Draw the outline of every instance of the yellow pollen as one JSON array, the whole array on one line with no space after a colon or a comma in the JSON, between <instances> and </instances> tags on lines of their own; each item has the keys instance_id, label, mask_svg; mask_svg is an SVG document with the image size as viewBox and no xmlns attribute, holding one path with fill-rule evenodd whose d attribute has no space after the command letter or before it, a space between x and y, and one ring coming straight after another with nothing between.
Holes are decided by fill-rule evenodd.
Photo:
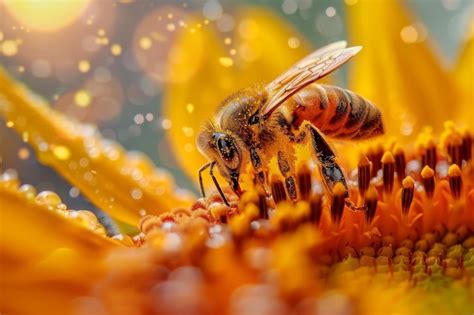
<instances>
[{"instance_id":1,"label":"yellow pollen","mask_svg":"<svg viewBox=\"0 0 474 315\"><path fill-rule=\"evenodd\" d=\"M434 176L434 170L427 165L422 169L421 174L421 176L424 178L430 178Z\"/></svg>"},{"instance_id":2,"label":"yellow pollen","mask_svg":"<svg viewBox=\"0 0 474 315\"><path fill-rule=\"evenodd\" d=\"M394 151L393 149L394 155L398 155L403 153L403 150L401 146L397 144L394 149Z\"/></svg>"},{"instance_id":3,"label":"yellow pollen","mask_svg":"<svg viewBox=\"0 0 474 315\"><path fill-rule=\"evenodd\" d=\"M344 186L341 182L337 182L334 186L333 190L333 194L336 195L341 195L345 194L345 190L346 191Z\"/></svg>"},{"instance_id":4,"label":"yellow pollen","mask_svg":"<svg viewBox=\"0 0 474 315\"><path fill-rule=\"evenodd\" d=\"M454 164L450 166L448 170L448 174L450 177L461 176L461 171L458 165Z\"/></svg>"},{"instance_id":5,"label":"yellow pollen","mask_svg":"<svg viewBox=\"0 0 474 315\"><path fill-rule=\"evenodd\" d=\"M412 177L411 176L407 176L402 182L402 184L404 188L413 188L415 183Z\"/></svg>"},{"instance_id":6,"label":"yellow pollen","mask_svg":"<svg viewBox=\"0 0 474 315\"><path fill-rule=\"evenodd\" d=\"M378 193L374 185L370 185L368 189L366 194L366 198L369 200L374 200L378 199Z\"/></svg>"},{"instance_id":7,"label":"yellow pollen","mask_svg":"<svg viewBox=\"0 0 474 315\"><path fill-rule=\"evenodd\" d=\"M393 156L391 152L387 151L386 151L383 156L381 160L381 161L383 164L387 164L394 163L395 161Z\"/></svg>"}]
</instances>

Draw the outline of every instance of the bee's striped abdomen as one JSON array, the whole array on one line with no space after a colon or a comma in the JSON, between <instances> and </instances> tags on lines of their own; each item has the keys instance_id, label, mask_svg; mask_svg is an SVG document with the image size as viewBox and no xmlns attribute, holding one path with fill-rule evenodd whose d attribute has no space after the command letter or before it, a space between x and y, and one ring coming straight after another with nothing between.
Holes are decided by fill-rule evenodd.
<instances>
[{"instance_id":1,"label":"bee's striped abdomen","mask_svg":"<svg viewBox=\"0 0 474 315\"><path fill-rule=\"evenodd\" d=\"M323 133L328 136L341 139L352 139L356 140L369 138L383 133L383 126L380 111L367 100L350 91L334 86L327 85L311 84L293 96L292 100L293 126L297 127L305 120L309 121Z\"/></svg>"}]
</instances>

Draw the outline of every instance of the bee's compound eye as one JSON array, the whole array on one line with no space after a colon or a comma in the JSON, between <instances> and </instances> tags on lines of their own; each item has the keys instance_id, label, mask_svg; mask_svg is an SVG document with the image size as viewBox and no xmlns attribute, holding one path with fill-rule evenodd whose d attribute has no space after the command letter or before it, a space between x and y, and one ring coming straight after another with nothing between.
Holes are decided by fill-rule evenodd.
<instances>
[{"instance_id":1,"label":"bee's compound eye","mask_svg":"<svg viewBox=\"0 0 474 315\"><path fill-rule=\"evenodd\" d=\"M217 145L219 152L224 160L228 161L232 160L235 156L236 152L235 146L232 140L225 138L221 138L217 140Z\"/></svg>"},{"instance_id":2,"label":"bee's compound eye","mask_svg":"<svg viewBox=\"0 0 474 315\"><path fill-rule=\"evenodd\" d=\"M215 134L215 143L219 154L225 163L227 167L231 169L237 169L240 165L240 159L239 152L233 138L226 134Z\"/></svg>"}]
</instances>

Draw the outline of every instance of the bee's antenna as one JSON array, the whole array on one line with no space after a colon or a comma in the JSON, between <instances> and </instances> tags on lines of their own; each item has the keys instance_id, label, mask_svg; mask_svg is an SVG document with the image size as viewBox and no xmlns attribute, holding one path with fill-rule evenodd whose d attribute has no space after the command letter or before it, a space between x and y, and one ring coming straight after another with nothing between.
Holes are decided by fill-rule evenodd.
<instances>
[{"instance_id":1,"label":"bee's antenna","mask_svg":"<svg viewBox=\"0 0 474 315\"><path fill-rule=\"evenodd\" d=\"M213 169L216 163L216 161L214 161L208 164L210 164L210 175L221 197L224 203L229 207L231 207L230 206L221 188L220 187L218 182L213 173Z\"/></svg>"},{"instance_id":2,"label":"bee's antenna","mask_svg":"<svg viewBox=\"0 0 474 315\"><path fill-rule=\"evenodd\" d=\"M198 172L199 176L199 180L200 186L202 197L205 197L205 192L203 184L202 176L202 172L209 167L212 163L213 162L211 162L204 165L200 168Z\"/></svg>"}]
</instances>

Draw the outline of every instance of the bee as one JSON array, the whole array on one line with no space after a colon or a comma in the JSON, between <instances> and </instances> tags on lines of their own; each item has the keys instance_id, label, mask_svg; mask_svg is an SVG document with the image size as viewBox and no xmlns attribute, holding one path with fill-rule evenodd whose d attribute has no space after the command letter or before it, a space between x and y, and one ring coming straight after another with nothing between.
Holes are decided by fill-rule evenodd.
<instances>
[{"instance_id":1,"label":"bee","mask_svg":"<svg viewBox=\"0 0 474 315\"><path fill-rule=\"evenodd\" d=\"M225 204L229 204L214 175L215 165L237 196L242 193L239 181L240 174L250 163L255 173L255 181L265 185L269 162L273 157L277 158L279 170L285 179L285 188L288 195L292 200L297 200L297 188L295 178L295 144L311 145L319 163L321 176L326 187L331 192L338 181L345 186L345 197L348 198L348 187L342 170L336 161L336 155L326 140L325 136L336 139L353 140L367 139L382 134L384 130L381 113L372 103L351 91L335 86L315 83L315 81L327 75L346 62L360 51L362 46L347 47L346 41L339 41L318 49L295 64L288 70L264 87L254 86L239 91L223 100L213 120L205 123L197 138L197 145L200 152L210 161L199 169L199 181L203 198L205 194L202 179L202 172L208 169L214 183Z\"/></svg>"}]
</instances>

